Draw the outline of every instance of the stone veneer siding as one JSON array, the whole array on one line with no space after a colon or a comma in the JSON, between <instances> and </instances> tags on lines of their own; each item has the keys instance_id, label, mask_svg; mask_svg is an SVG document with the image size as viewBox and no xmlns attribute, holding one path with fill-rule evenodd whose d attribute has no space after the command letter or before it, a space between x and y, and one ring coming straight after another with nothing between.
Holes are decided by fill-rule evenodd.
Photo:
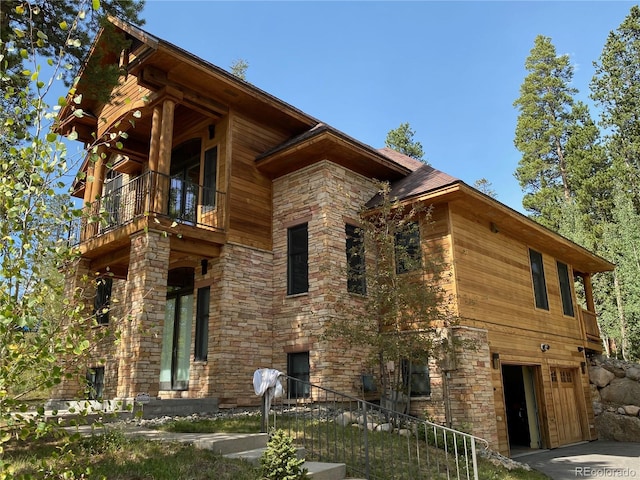
<instances>
[{"instance_id":1,"label":"stone veneer siding","mask_svg":"<svg viewBox=\"0 0 640 480\"><path fill-rule=\"evenodd\" d=\"M151 230L132 235L125 302L128 310L120 321L118 349L118 378L117 397L123 399L131 398L140 393L147 393L155 397L158 393L162 333L166 301L170 246L170 239L161 232Z\"/></svg>"},{"instance_id":2,"label":"stone veneer siding","mask_svg":"<svg viewBox=\"0 0 640 480\"><path fill-rule=\"evenodd\" d=\"M487 330L469 327L459 326L452 328L452 336L454 341L455 357L455 368L449 372L445 394L448 398L450 415L449 424L454 428L469 432L488 441L491 448L498 449L498 438L495 409L490 356Z\"/></svg>"},{"instance_id":3,"label":"stone veneer siding","mask_svg":"<svg viewBox=\"0 0 640 480\"><path fill-rule=\"evenodd\" d=\"M356 221L362 207L377 191L375 182L328 161L320 162L275 180L273 186L273 278L274 353L273 366L285 373L287 368L287 353L310 351L310 382L347 393L356 393L359 389L359 375L363 368L364 356L360 353L348 351L336 341L323 341L321 337L326 322L331 316L336 314L335 305L340 296L348 298L345 273L346 263L345 224ZM287 228L308 222L309 254L309 289L307 293L287 296ZM353 306L357 309L358 297L353 296Z\"/></svg>"},{"instance_id":4,"label":"stone veneer siding","mask_svg":"<svg viewBox=\"0 0 640 480\"><path fill-rule=\"evenodd\" d=\"M225 245L221 257L214 262L212 270L216 280L212 285L209 330L209 350L207 362L208 375L204 383L200 382L200 388L204 396L213 396L219 399L219 407L227 408L260 404L260 399L254 395L252 380L254 371L259 368L269 368L273 366L272 259L273 253L266 251L230 243ZM196 365L194 373L206 366Z\"/></svg>"}]
</instances>

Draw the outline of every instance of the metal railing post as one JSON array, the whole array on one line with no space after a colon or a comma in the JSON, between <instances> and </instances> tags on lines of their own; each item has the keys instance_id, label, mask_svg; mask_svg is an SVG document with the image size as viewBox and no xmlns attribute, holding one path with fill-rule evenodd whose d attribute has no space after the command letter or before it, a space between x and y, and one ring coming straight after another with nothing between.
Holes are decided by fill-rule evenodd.
<instances>
[{"instance_id":1,"label":"metal railing post","mask_svg":"<svg viewBox=\"0 0 640 480\"><path fill-rule=\"evenodd\" d=\"M364 441L365 465L365 473L367 480L370 476L370 463L369 454L368 431L367 406L367 402L362 402L363 408L363 425L364 429L363 433Z\"/></svg>"},{"instance_id":2,"label":"metal railing post","mask_svg":"<svg viewBox=\"0 0 640 480\"><path fill-rule=\"evenodd\" d=\"M266 398L267 393L266 393L262 395L261 400L261 433L267 433L268 425L268 416L269 412L267 410L267 396Z\"/></svg>"}]
</instances>

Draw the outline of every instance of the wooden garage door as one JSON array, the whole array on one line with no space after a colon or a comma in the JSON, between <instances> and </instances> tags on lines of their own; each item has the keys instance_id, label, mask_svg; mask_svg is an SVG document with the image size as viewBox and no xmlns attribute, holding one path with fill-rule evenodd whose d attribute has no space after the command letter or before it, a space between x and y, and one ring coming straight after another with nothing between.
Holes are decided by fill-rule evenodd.
<instances>
[{"instance_id":1,"label":"wooden garage door","mask_svg":"<svg viewBox=\"0 0 640 480\"><path fill-rule=\"evenodd\" d=\"M583 440L580 415L581 402L577 402L577 369L552 367L551 371L554 405L556 416L556 422L558 433L559 444L562 445L573 443Z\"/></svg>"}]
</instances>

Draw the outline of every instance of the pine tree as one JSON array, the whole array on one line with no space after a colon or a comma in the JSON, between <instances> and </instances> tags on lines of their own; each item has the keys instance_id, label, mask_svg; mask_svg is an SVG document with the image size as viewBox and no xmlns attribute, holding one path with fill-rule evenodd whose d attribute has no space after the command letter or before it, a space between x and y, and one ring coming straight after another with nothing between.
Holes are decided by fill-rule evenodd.
<instances>
[{"instance_id":1,"label":"pine tree","mask_svg":"<svg viewBox=\"0 0 640 480\"><path fill-rule=\"evenodd\" d=\"M603 240L598 246L598 251L616 263L617 267L614 273L606 277L608 284L596 293L603 312L601 326L617 343L623 358L639 358L638 335L640 328L639 300L640 296L640 238L637 233L640 229L640 8L636 4L617 29L609 34L599 60L594 62L595 74L591 83L591 97L601 109L600 125L607 133L605 141L606 152L610 162L610 197L616 201L609 205L610 210L603 228Z\"/></svg>"},{"instance_id":2,"label":"pine tree","mask_svg":"<svg viewBox=\"0 0 640 480\"><path fill-rule=\"evenodd\" d=\"M604 159L597 147L598 131L591 119L585 104L574 100L578 90L570 86L573 78L573 68L567 55L558 56L550 38L539 35L525 63L528 73L520 89L520 97L513 103L520 113L517 122L514 143L522 155L515 175L525 193L523 205L537 221L556 231L561 225L563 204L579 201L585 208L590 204L581 194L581 183L588 179L593 166L600 165Z\"/></svg>"},{"instance_id":3,"label":"pine tree","mask_svg":"<svg viewBox=\"0 0 640 480\"><path fill-rule=\"evenodd\" d=\"M424 159L424 153L423 148L420 142L414 139L415 131L413 131L408 123L402 123L399 127L388 132L385 142L386 146L413 158L421 161L426 164L430 164Z\"/></svg>"},{"instance_id":4,"label":"pine tree","mask_svg":"<svg viewBox=\"0 0 640 480\"><path fill-rule=\"evenodd\" d=\"M599 60L594 63L596 71L591 83L591 97L601 109L600 125L608 131L607 140L607 150L614 163L616 174L620 179L624 178L635 200L636 208L640 207L640 6L634 5L627 16L616 31L610 32Z\"/></svg>"}]
</instances>

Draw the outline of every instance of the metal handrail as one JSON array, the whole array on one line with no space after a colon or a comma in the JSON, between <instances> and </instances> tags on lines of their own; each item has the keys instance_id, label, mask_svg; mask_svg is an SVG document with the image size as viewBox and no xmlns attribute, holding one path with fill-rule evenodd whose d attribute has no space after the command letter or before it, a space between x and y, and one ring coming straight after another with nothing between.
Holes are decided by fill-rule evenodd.
<instances>
[{"instance_id":1,"label":"metal handrail","mask_svg":"<svg viewBox=\"0 0 640 480\"><path fill-rule=\"evenodd\" d=\"M186 180L161 174L154 171L149 171L132 179L118 188L110 189L97 200L86 205L84 214L71 225L69 236L69 244L74 245L128 224L139 218L152 214L158 217L163 217L185 224L210 228L220 231L224 230L225 193ZM162 190L166 192L165 197L156 202L153 195Z\"/></svg>"},{"instance_id":2,"label":"metal handrail","mask_svg":"<svg viewBox=\"0 0 640 480\"><path fill-rule=\"evenodd\" d=\"M376 403L367 401L282 374L280 378L286 382L286 395L272 400L269 412L263 411L263 425L284 430L289 435L304 449L307 460L346 463L348 476L358 476L373 480L436 478L478 480L477 448L488 449L488 441L478 437L386 408ZM292 391L298 397L292 397Z\"/></svg>"}]
</instances>

